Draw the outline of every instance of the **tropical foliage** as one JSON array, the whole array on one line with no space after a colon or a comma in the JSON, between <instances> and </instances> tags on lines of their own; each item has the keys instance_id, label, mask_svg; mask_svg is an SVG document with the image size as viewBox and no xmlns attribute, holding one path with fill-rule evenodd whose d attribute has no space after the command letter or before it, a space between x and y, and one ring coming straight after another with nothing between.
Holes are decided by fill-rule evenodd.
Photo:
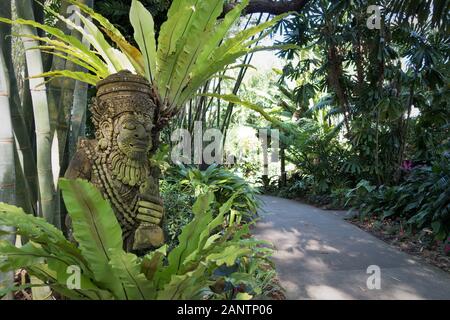
<instances>
[{"instance_id":1,"label":"tropical foliage","mask_svg":"<svg viewBox=\"0 0 450 320\"><path fill-rule=\"evenodd\" d=\"M266 1L183 0L101 1L84 0L0 1L0 114L4 124L0 130L0 259L1 295L18 290L37 290L49 287L60 297L72 299L235 299L264 298L279 290L274 280L275 271L269 260L271 250L251 237L249 231L259 209L257 185L262 185L261 191L337 208L351 208L359 220L398 224L414 234L427 234L428 240L440 244L450 235L449 201L450 147L448 0L408 0L304 1L300 11L276 16L259 12L247 15L246 9ZM120 228L108 203L88 182L59 180L66 208L73 221L76 244L67 240L60 229L64 211L57 183L75 150L78 139L89 133L90 116L87 106L98 81L124 68L147 78L153 89L153 98L158 107L156 133L162 132L158 153L150 160L162 169L161 195L164 199L167 245L143 256L124 252ZM202 129L217 128L223 133L222 148L232 139L232 130L244 126L255 143L247 145L253 151L261 146L257 130L280 130L280 162L264 168L256 163L260 153L234 165L177 166L167 160L174 129L185 129L192 135L199 124ZM278 49L277 67L255 75L254 57L266 50ZM368 7L374 5L380 10L380 25L370 29ZM33 279L13 284L11 272L18 269ZM80 270L80 287L73 288L73 273ZM285 5L289 1L267 1L273 6Z\"/></svg>"},{"instance_id":2,"label":"tropical foliage","mask_svg":"<svg viewBox=\"0 0 450 320\"><path fill-rule=\"evenodd\" d=\"M287 60L280 74L279 82L271 86L278 91L268 96L252 96L252 107L270 126L281 130L280 138L286 147L286 160L296 167L289 175L287 186L282 186L281 179L273 181L265 191L293 198L301 198L322 205L343 207L350 204L364 217L368 215L403 219L412 229L431 228L435 237L443 240L448 234L449 223L447 216L448 193L445 185L448 162L443 155L448 152L450 108L448 102L448 37L439 28L447 19L447 14L435 12L431 18L426 8L448 8L446 1L338 1L310 1L300 14L283 19L277 26L285 38L279 43L297 45L295 49L283 50L279 55ZM380 27L369 29L367 23L369 15L367 9L369 5L377 5L380 10ZM249 103L226 95L224 99L244 104ZM347 201L347 196L359 198L357 202Z\"/></svg>"},{"instance_id":3,"label":"tropical foliage","mask_svg":"<svg viewBox=\"0 0 450 320\"><path fill-rule=\"evenodd\" d=\"M162 115L169 117L178 112L183 104L194 95L199 88L210 78L240 57L255 51L270 49L265 47L249 47L258 40L254 36L267 29L284 17L280 16L271 20L240 32L228 39L225 38L247 4L248 0L242 2L226 15L220 23L215 23L223 9L223 0L205 1L179 0L173 1L165 21L162 25L156 42L153 17L139 1L133 0L130 10L130 21L134 29L134 39L139 49L129 43L118 29L105 18L87 6L75 0L70 0L71 3L79 7L81 11L97 22L100 28L82 14L76 11L84 26L78 26L71 20L48 8L45 9L86 38L94 50L89 50L76 37L64 34L61 30L29 20L19 19L13 21L1 17L1 22L29 25L41 29L53 37L51 38L27 34L23 36L44 42L38 48L68 60L90 72L81 72L66 70L56 70L41 74L40 77L67 77L94 85L100 80L113 73L126 69L145 76L153 86ZM106 40L105 35L118 47L116 48Z\"/></svg>"},{"instance_id":4,"label":"tropical foliage","mask_svg":"<svg viewBox=\"0 0 450 320\"><path fill-rule=\"evenodd\" d=\"M196 197L209 192L214 194L215 204L210 204L218 209L226 203L230 201L230 209L229 213L225 215L224 227L243 224L253 222L259 205L259 200L256 198L257 190L250 185L247 181L226 169L215 165L212 165L202 172L196 168L188 168L183 166L171 168L168 172L165 173L166 178L162 184L161 194L164 200L165 210L165 221L164 225L168 235L168 244L169 250L178 243L178 236L182 229L193 218L192 207Z\"/></svg>"},{"instance_id":5,"label":"tropical foliage","mask_svg":"<svg viewBox=\"0 0 450 320\"><path fill-rule=\"evenodd\" d=\"M416 231L425 228L431 229L436 239L441 240L447 239L450 235L450 191L449 187L450 173L450 161L447 155L436 161L431 167L425 166L414 168L403 183L397 186L382 186L378 187L370 185L367 180L362 180L355 188L350 190L347 194L347 201L358 211L362 219L368 216L378 216L382 219L398 218L405 219L410 231Z\"/></svg>"},{"instance_id":6,"label":"tropical foliage","mask_svg":"<svg viewBox=\"0 0 450 320\"><path fill-rule=\"evenodd\" d=\"M154 100L158 107L155 131L163 129L177 112L183 109L187 101L195 97L198 90L236 62L240 58L257 51L274 48L257 45L259 41L270 33L272 26L282 19L283 15L237 32L233 31L248 1L243 1L222 17L224 0L204 1L178 0L163 4L160 9L164 12L168 6L166 21L155 28L152 15L139 1L133 0L129 12L129 22L133 28L133 38L125 37L120 29L103 16L92 9L92 0L69 0L62 3L52 2L45 6L40 3L28 0L16 2L17 19L11 15L11 4L5 5L5 15L0 21L7 32L2 32L7 38L12 34L7 24L13 25L24 46L27 67L10 76L14 81L24 72L29 78L30 90L24 94L26 99L20 100L21 92L15 89L12 93L18 114L13 114L15 135L18 139L23 179L17 180L25 186L27 199L20 201L38 216L45 214L47 221L59 226L61 222L58 191L55 184L59 175L66 169L75 149L78 139L86 134L89 117L87 110L88 85L93 85L110 74L126 69L146 77L153 87ZM12 51L8 51L8 66L13 70ZM40 133L33 137L34 128ZM69 8L73 14L68 17Z\"/></svg>"},{"instance_id":7,"label":"tropical foliage","mask_svg":"<svg viewBox=\"0 0 450 320\"><path fill-rule=\"evenodd\" d=\"M0 242L0 270L5 271L23 268L64 297L75 299L195 299L217 297L225 295L230 298L247 299L263 292L254 276L256 266L267 259L271 249L261 247L261 242L243 236L248 235L248 226L231 225L225 229L221 228L225 216L231 208L233 197L218 208L217 214L213 214L214 194L210 192L199 195L192 208L194 217L183 229L179 237L179 244L166 254L166 246L158 249L141 258L123 250L121 229L109 204L91 184L82 180L73 181L61 179L60 185L67 208L74 222L73 228L78 247L64 238L60 231L40 218L25 214L21 209L11 205L1 204L0 223L5 226L13 226L17 228L17 234L30 240L26 244L19 248L4 240ZM76 269L80 272L79 287L70 277L70 270ZM218 281L223 284L228 282L232 288L231 293L227 290L214 285ZM3 294L18 287L2 289ZM242 286L246 288L240 292L233 289ZM225 269L234 267L233 272ZM24 287L33 285L25 283Z\"/></svg>"}]
</instances>

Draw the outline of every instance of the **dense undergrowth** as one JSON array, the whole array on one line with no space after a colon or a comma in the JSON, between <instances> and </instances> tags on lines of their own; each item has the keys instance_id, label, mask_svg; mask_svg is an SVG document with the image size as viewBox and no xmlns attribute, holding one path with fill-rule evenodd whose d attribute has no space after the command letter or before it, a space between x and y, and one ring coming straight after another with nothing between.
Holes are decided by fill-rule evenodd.
<instances>
[{"instance_id":1,"label":"dense undergrowth","mask_svg":"<svg viewBox=\"0 0 450 320\"><path fill-rule=\"evenodd\" d=\"M276 273L270 259L272 251L269 245L251 238L250 227L253 219L241 219L248 213L254 214L258 205L253 190L244 180L221 168L212 167L201 173L194 169L180 169L179 173L189 179L170 179L164 184L162 193L167 210L166 218L167 245L141 256L124 252L120 227L108 203L92 185L82 180L61 180L60 185L68 211L74 222L74 236L79 246L66 240L61 232L43 220L26 214L19 208L5 204L0 205L0 221L2 225L14 227L18 235L30 240L21 247L17 247L4 240L0 242L0 270L7 271L21 269L41 280L43 285L49 286L59 297L73 299L224 299L283 298L283 293L276 280ZM70 274L66 269L74 265L80 272L79 286L68 287ZM23 290L34 285L28 282L18 286L3 288L0 293ZM227 194L221 193L223 189L229 190ZM221 197L216 197L218 191Z\"/></svg>"}]
</instances>

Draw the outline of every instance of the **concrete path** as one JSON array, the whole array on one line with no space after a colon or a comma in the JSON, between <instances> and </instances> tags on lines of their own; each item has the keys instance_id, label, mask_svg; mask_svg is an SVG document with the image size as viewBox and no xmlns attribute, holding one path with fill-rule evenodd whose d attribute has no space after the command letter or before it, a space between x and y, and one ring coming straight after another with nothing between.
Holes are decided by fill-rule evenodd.
<instances>
[{"instance_id":1,"label":"concrete path","mask_svg":"<svg viewBox=\"0 0 450 320\"><path fill-rule=\"evenodd\" d=\"M287 299L450 299L450 275L442 270L421 262L416 258L394 248L344 220L345 211L326 211L291 200L267 196L261 196L264 204L260 213L262 218L253 232L257 238L271 241L276 247L274 259L282 286L286 289ZM368 274L366 269L373 264L380 268L381 289L369 289L367 283L369 277L374 273ZM369 281L371 285L376 285L376 281Z\"/></svg>"}]
</instances>

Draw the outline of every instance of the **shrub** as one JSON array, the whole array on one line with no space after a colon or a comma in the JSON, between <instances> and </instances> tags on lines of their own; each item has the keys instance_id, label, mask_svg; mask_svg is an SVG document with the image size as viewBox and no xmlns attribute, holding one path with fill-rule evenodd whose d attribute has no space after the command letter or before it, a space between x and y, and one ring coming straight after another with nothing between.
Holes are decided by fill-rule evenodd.
<instances>
[{"instance_id":1,"label":"shrub","mask_svg":"<svg viewBox=\"0 0 450 320\"><path fill-rule=\"evenodd\" d=\"M431 227L436 239L443 240L450 235L450 162L448 157L443 156L430 167L426 166L414 168L404 182L397 186L383 186L377 187L370 185L367 181L363 180L353 189L350 190L347 195L347 203L351 204L353 208L359 211L360 216L373 215L379 216L383 219L388 218L397 218L405 219L412 229Z\"/></svg>"},{"instance_id":2,"label":"shrub","mask_svg":"<svg viewBox=\"0 0 450 320\"><path fill-rule=\"evenodd\" d=\"M213 164L204 171L194 168L180 166L169 173L167 180L172 183L179 184L183 192L192 193L197 196L206 192L212 192L215 196L216 201L218 206L223 205L228 199L233 198L228 222L232 224L235 222L240 223L242 218L247 222L251 221L256 214L260 203L256 197L258 191L254 188L244 179L224 168Z\"/></svg>"},{"instance_id":3,"label":"shrub","mask_svg":"<svg viewBox=\"0 0 450 320\"><path fill-rule=\"evenodd\" d=\"M193 216L192 207L195 201L194 193L177 183L170 183L164 180L160 184L161 197L164 199L164 221L163 226L166 237L166 243L168 246L168 251L171 251L178 243L178 237L184 227L192 220Z\"/></svg>"}]
</instances>

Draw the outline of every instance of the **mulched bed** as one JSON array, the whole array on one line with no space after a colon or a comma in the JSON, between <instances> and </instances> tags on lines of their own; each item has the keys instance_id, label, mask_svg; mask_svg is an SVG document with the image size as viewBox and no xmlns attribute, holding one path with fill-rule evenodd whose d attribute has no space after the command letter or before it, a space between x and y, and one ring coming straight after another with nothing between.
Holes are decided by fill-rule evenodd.
<instances>
[{"instance_id":1,"label":"mulched bed","mask_svg":"<svg viewBox=\"0 0 450 320\"><path fill-rule=\"evenodd\" d=\"M414 233L408 232L403 227L404 223L400 220L386 220L382 221L373 217L362 220L358 218L349 219L348 221L362 229L368 232L387 243L396 247L402 251L417 257L424 261L450 273L450 259L449 244L444 242L435 240L431 230L425 228L419 232Z\"/></svg>"}]
</instances>

